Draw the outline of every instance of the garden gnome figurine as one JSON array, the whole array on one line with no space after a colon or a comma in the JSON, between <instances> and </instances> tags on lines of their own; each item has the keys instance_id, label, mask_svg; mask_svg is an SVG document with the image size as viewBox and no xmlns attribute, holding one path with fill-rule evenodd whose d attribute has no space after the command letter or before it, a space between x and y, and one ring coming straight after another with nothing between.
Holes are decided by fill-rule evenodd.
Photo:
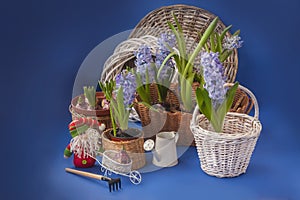
<instances>
[{"instance_id":1,"label":"garden gnome figurine","mask_svg":"<svg viewBox=\"0 0 300 200\"><path fill-rule=\"evenodd\" d=\"M75 167L84 168L92 167L95 163L95 159L96 155L100 148L100 138L101 132L105 129L105 125L100 123L96 120L88 118L80 118L72 121L69 125L69 130L72 137L70 143L65 149L64 153L64 157L67 158L71 157L74 152L73 162Z\"/></svg>"}]
</instances>

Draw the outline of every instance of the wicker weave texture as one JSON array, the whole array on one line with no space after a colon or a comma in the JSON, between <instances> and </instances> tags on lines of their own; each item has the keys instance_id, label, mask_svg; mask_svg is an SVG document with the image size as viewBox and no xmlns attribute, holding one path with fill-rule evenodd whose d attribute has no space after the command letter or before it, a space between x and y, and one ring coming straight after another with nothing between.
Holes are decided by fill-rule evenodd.
<instances>
[{"instance_id":1,"label":"wicker weave texture","mask_svg":"<svg viewBox=\"0 0 300 200\"><path fill-rule=\"evenodd\" d=\"M201 167L207 174L218 177L234 177L246 172L248 166L254 149L262 128L262 126L258 118L259 114L257 102L254 95L246 88L240 85L240 88L249 94L254 103L255 112L254 117L244 114L228 112L224 122L223 133L218 133L214 132L209 122L204 115L198 115L199 110L198 105L195 109L191 125L191 130L194 135Z\"/></svg>"},{"instance_id":2,"label":"wicker weave texture","mask_svg":"<svg viewBox=\"0 0 300 200\"><path fill-rule=\"evenodd\" d=\"M145 35L150 35L158 37L163 33L170 33L171 31L167 23L168 21L175 25L175 21L172 15L172 11L176 16L181 26L182 26L184 36L187 44L186 47L189 54L194 50L198 43L200 39L199 34L202 35L205 31L209 25L216 16L210 12L204 9L192 6L184 5L172 5L170 6L165 6L157 9L149 13L139 22L131 33L129 38L139 38ZM225 75L228 77L227 82L234 82L236 75L238 67L238 58L237 51L236 48L233 52L224 63ZM225 26L221 20L219 20L216 29L219 34L223 29L224 31ZM195 59L195 64L200 63L199 57ZM227 34L229 37L230 33Z\"/></svg>"},{"instance_id":3,"label":"wicker weave texture","mask_svg":"<svg viewBox=\"0 0 300 200\"><path fill-rule=\"evenodd\" d=\"M113 129L108 129L103 132L101 136L102 138L102 147L106 150L116 150L118 151L124 149L128 154L132 161L132 168L133 170L141 168L146 164L146 160L143 147L144 141L145 140L141 137L136 139L124 141L113 141L109 139L108 140L107 134Z\"/></svg>"},{"instance_id":4,"label":"wicker weave texture","mask_svg":"<svg viewBox=\"0 0 300 200\"><path fill-rule=\"evenodd\" d=\"M157 38L150 35L145 35L139 38L132 38L124 41L118 45L115 49L113 54L108 58L104 64L103 71L101 75L100 80L101 82L105 82L114 78L117 74L121 72L124 67L127 67L126 64L127 63L134 60L135 58L134 54L138 49L141 45L146 45L150 47L152 47L151 48L153 55L157 46ZM131 67L135 67L133 66L128 66Z\"/></svg>"},{"instance_id":5,"label":"wicker weave texture","mask_svg":"<svg viewBox=\"0 0 300 200\"><path fill-rule=\"evenodd\" d=\"M190 122L192 118L192 114L178 111L169 112L163 111L153 111L143 104L138 102L137 98L134 103L134 107L138 114L141 121L142 127L146 138L152 137L156 134L161 131L178 131L179 135L178 145L186 145L184 146L194 145L194 137L190 129ZM250 111L253 105L252 101L245 91L238 89L234 98L234 101L231 110L233 112L243 113L248 114ZM170 92L168 94L167 102L170 102L175 108L179 106L177 86L176 84L172 84L170 88ZM157 88L155 84L150 85L150 93L152 105L158 103L158 99ZM196 103L195 96L195 90L200 85L194 82L193 87L192 97L195 104Z\"/></svg>"},{"instance_id":6,"label":"wicker weave texture","mask_svg":"<svg viewBox=\"0 0 300 200\"><path fill-rule=\"evenodd\" d=\"M153 56L157 45L157 38L163 33L170 33L171 31L167 23L169 21L174 24L175 23L171 12L173 11L182 27L186 43L186 49L188 53L193 52L197 45L200 39L199 34L202 35L210 23L216 16L208 11L200 8L184 5L174 5L162 7L149 13L139 22L131 33L128 40L126 40L118 45L115 49L113 55L108 58L104 65L104 69L100 79L103 82L112 79L125 67L127 62L135 59L134 54L142 44L146 44L152 48ZM227 78L227 82L234 82L238 68L238 61L237 50L235 49L231 55L224 61L224 70ZM220 19L215 31L220 32L226 27ZM195 65L200 65L200 55L195 60ZM231 33L227 33L228 37Z\"/></svg>"}]
</instances>

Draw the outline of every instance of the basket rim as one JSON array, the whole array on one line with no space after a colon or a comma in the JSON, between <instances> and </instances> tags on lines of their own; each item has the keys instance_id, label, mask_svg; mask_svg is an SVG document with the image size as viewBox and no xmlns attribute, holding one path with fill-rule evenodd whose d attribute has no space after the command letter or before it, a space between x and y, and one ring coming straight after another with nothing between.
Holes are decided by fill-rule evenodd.
<instances>
[{"instance_id":1,"label":"basket rim","mask_svg":"<svg viewBox=\"0 0 300 200\"><path fill-rule=\"evenodd\" d=\"M238 88L239 88L245 92L250 96L253 101L254 105L254 116L251 116L247 114L241 113L229 112L226 114L225 121L227 116L231 116L239 118L249 119L252 123L252 128L255 127L251 132L247 132L243 134L234 134L218 133L213 131L209 131L199 126L199 119L205 117L203 114L198 115L199 109L198 105L197 104L194 110L192 119L190 124L190 128L195 130L195 129L199 129L198 134L202 134L207 136L208 137L221 138L226 140L227 139L235 139L246 138L257 137L260 133L262 129L262 126L259 120L259 108L257 100L255 96L250 90L243 86L239 84ZM234 84L230 83L228 83L224 85L227 86L231 86ZM257 129L258 130L257 132L253 131ZM194 135L196 134L192 131Z\"/></svg>"},{"instance_id":2,"label":"basket rim","mask_svg":"<svg viewBox=\"0 0 300 200\"><path fill-rule=\"evenodd\" d=\"M245 114L233 112L228 112L226 116L227 117L229 116L239 118L247 119L251 121L252 123L251 131L242 133L241 132L231 133L217 132L208 130L200 126L198 122L201 120L206 119L205 115L201 114L197 116L196 123L190 125L191 130L196 129L198 129L197 134L200 134L208 138L220 139L224 140L225 143L227 139L228 140L232 140L245 139L255 138L259 136L262 129L262 125L258 119L252 116ZM195 135L195 131L192 131L194 135Z\"/></svg>"},{"instance_id":3,"label":"basket rim","mask_svg":"<svg viewBox=\"0 0 300 200\"><path fill-rule=\"evenodd\" d=\"M151 11L147 14L141 19L140 20L139 22L143 21L148 17L154 13L159 11L163 9L180 8L188 8L192 9L199 10L203 11L216 17L216 15L205 9L195 6L184 4L174 4L172 5L162 6ZM132 37L135 33L135 30L139 29L139 23L134 27L134 28L132 32L130 34L128 38L134 38Z\"/></svg>"}]
</instances>

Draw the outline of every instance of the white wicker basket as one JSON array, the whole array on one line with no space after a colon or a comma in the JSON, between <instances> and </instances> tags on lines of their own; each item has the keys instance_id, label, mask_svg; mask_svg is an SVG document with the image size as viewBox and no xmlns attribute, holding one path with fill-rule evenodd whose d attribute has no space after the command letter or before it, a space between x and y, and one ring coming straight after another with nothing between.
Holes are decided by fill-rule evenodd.
<instances>
[{"instance_id":1,"label":"white wicker basket","mask_svg":"<svg viewBox=\"0 0 300 200\"><path fill-rule=\"evenodd\" d=\"M194 136L201 167L203 171L210 175L222 178L223 177L234 177L246 172L253 151L262 128L260 121L258 120L259 114L259 109L257 101L252 92L243 86L238 86L251 97L254 103L254 117L244 114L228 112L225 118L224 123L223 132L221 133L214 132L209 122L205 116L199 113L199 109L196 105L190 127Z\"/></svg>"}]
</instances>

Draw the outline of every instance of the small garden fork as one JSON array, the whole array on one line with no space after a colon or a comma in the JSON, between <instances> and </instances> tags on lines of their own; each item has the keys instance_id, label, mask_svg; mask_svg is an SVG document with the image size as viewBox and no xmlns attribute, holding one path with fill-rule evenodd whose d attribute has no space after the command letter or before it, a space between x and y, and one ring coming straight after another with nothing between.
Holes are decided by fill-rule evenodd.
<instances>
[{"instance_id":1,"label":"small garden fork","mask_svg":"<svg viewBox=\"0 0 300 200\"><path fill-rule=\"evenodd\" d=\"M65 168L65 171L71 173L84 176L87 177L108 182L109 187L109 191L113 190L113 191L121 189L121 182L120 178L117 178L115 179L100 175L87 172L82 171L69 168Z\"/></svg>"}]
</instances>

